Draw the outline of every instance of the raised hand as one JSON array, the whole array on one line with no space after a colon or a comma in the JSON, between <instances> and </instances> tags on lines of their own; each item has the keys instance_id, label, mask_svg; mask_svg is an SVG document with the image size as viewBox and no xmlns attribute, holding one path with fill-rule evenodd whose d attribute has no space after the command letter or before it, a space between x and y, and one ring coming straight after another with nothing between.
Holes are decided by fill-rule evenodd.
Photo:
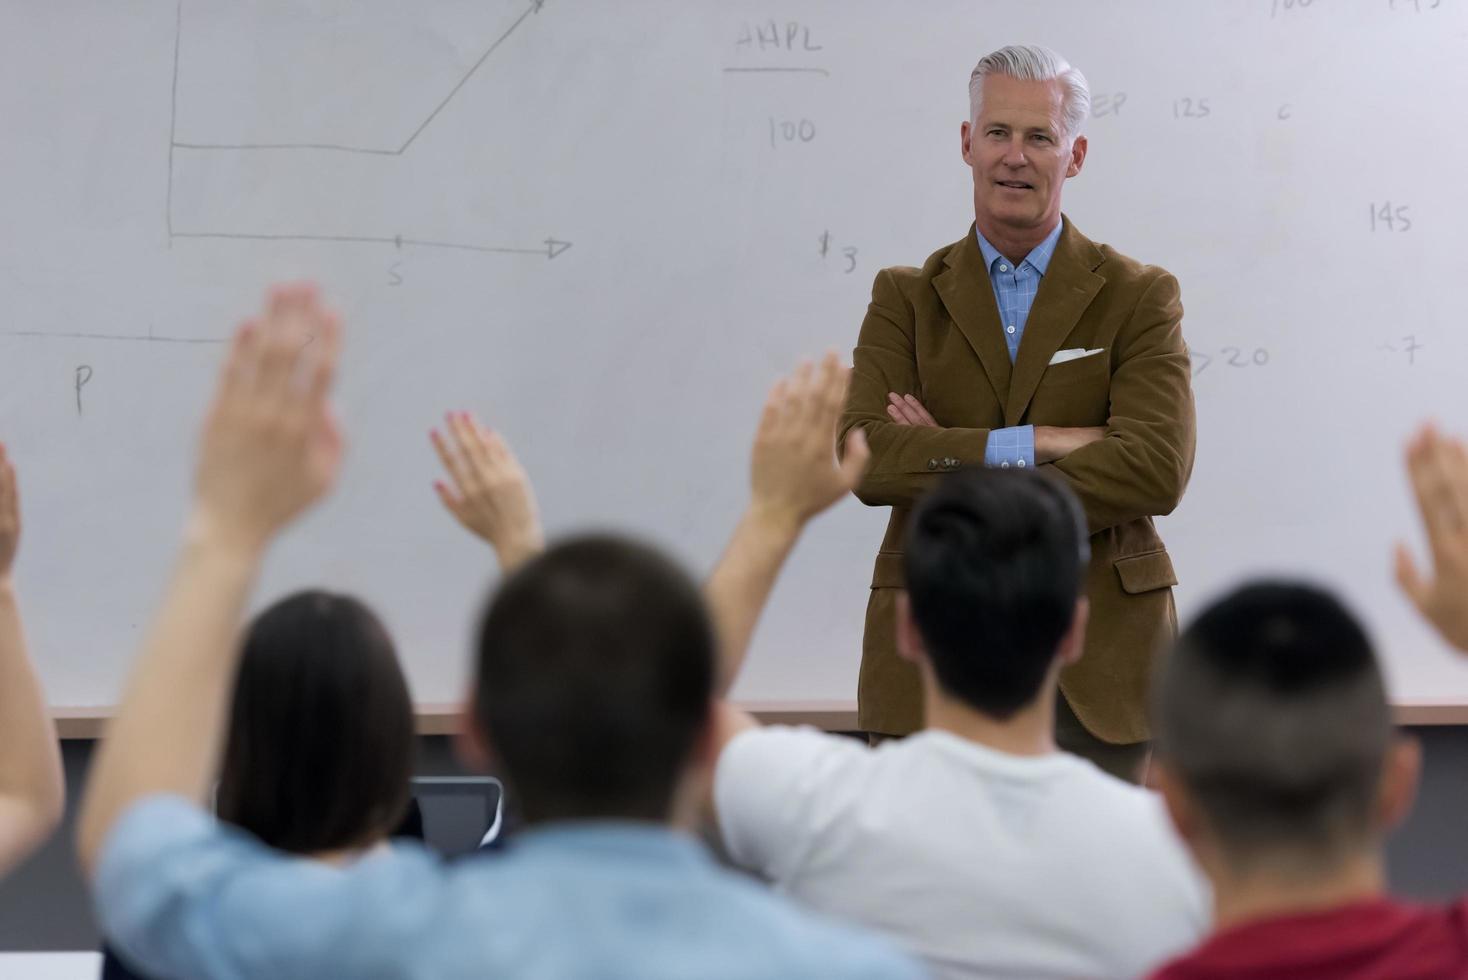
<instances>
[{"instance_id":1,"label":"raised hand","mask_svg":"<svg viewBox=\"0 0 1468 980\"><path fill-rule=\"evenodd\" d=\"M59 749L39 682L29 659L12 574L21 526L16 474L4 446L0 444L0 876L33 851L50 834L61 818L65 793Z\"/></svg>"},{"instance_id":2,"label":"raised hand","mask_svg":"<svg viewBox=\"0 0 1468 980\"><path fill-rule=\"evenodd\" d=\"M543 549L544 541L536 500L527 475L508 445L497 433L480 425L468 412L458 412L447 415L448 438L435 429L431 434L432 442L454 486L438 481L434 487L446 509L468 530L489 543L495 550L505 571L511 570Z\"/></svg>"},{"instance_id":3,"label":"raised hand","mask_svg":"<svg viewBox=\"0 0 1468 980\"><path fill-rule=\"evenodd\" d=\"M342 440L328 401L340 351L339 317L322 305L313 286L293 285L272 289L264 311L238 329L205 424L195 482L195 520L210 532L247 547L258 548L326 493L338 473L342 454Z\"/></svg>"},{"instance_id":4,"label":"raised hand","mask_svg":"<svg viewBox=\"0 0 1468 980\"><path fill-rule=\"evenodd\" d=\"M793 376L776 384L766 401L753 447L751 467L752 498L751 510L784 525L797 528L853 490L866 466L870 455L864 432L855 429L846 440L844 458L837 463L835 438L850 373L833 354L828 354L817 368L802 364Z\"/></svg>"},{"instance_id":5,"label":"raised hand","mask_svg":"<svg viewBox=\"0 0 1468 980\"><path fill-rule=\"evenodd\" d=\"M7 581L11 575L17 550L21 526L18 493L14 468L8 458L4 445L0 443L0 582Z\"/></svg>"},{"instance_id":6,"label":"raised hand","mask_svg":"<svg viewBox=\"0 0 1468 980\"><path fill-rule=\"evenodd\" d=\"M1398 544L1396 554L1396 575L1399 585L1423 616L1457 649L1468 653L1468 450L1461 441L1444 437L1428 425L1409 444L1406 462L1420 512L1426 528L1432 564L1430 580L1420 571L1405 544Z\"/></svg>"}]
</instances>

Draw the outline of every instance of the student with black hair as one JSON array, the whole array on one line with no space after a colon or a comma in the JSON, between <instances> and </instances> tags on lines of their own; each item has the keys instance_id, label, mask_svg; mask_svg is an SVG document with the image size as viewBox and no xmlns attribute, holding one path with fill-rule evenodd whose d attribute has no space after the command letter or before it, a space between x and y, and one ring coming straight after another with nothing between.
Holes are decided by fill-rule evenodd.
<instances>
[{"instance_id":1,"label":"student with black hair","mask_svg":"<svg viewBox=\"0 0 1468 980\"><path fill-rule=\"evenodd\" d=\"M887 934L920 956L938 977L1133 978L1194 943L1207 927L1207 889L1178 841L1156 796L1055 747L1054 726L1059 672L1081 656L1087 613L1084 585L1089 543L1079 503L1064 483L1040 473L973 468L946 474L917 505L906 530L905 593L898 600L898 649L921 673L927 725L922 732L877 746L808 729L759 726L727 703L713 794L715 812L729 855L799 901ZM747 529L709 582L711 603L724 626L725 677L734 678L767 591L801 528L791 525Z\"/></svg>"},{"instance_id":2,"label":"student with black hair","mask_svg":"<svg viewBox=\"0 0 1468 980\"><path fill-rule=\"evenodd\" d=\"M920 969L882 941L813 917L737 874L720 870L691 836L676 830L696 809L712 758L716 658L713 630L697 590L677 567L653 550L615 537L588 537L562 543L521 566L494 596L481 622L465 743L472 758L499 764L527 822L504 853L446 865L420 849L394 848L339 867L300 861L214 823L201 808L237 655L234 632L264 551L284 526L324 495L338 472L342 442L328 402L340 342L337 320L306 286L276 290L262 316L239 330L205 426L190 522L176 573L90 777L77 837L104 929L136 962L161 976L298 978L551 976L567 978L912 978ZM831 453L815 463L791 452L806 428L832 434L844 389L843 376L819 391L805 380L772 401L772 414L801 420L756 443L774 480L750 507L784 523L848 494L860 467L848 465L833 482Z\"/></svg>"},{"instance_id":3,"label":"student with black hair","mask_svg":"<svg viewBox=\"0 0 1468 980\"><path fill-rule=\"evenodd\" d=\"M62 817L65 793L60 753L55 730L47 710L41 685L28 656L14 579L14 567L21 530L19 492L15 470L4 445L0 445L0 878L25 859L49 837Z\"/></svg>"},{"instance_id":4,"label":"student with black hair","mask_svg":"<svg viewBox=\"0 0 1468 980\"><path fill-rule=\"evenodd\" d=\"M1254 582L1205 608L1180 637L1156 690L1156 771L1174 821L1214 884L1216 933L1201 946L1155 973L1154 980L1316 980L1429 980L1468 977L1468 899L1432 907L1409 904L1388 896L1384 839L1410 812L1420 769L1420 746L1395 729L1378 658L1361 624L1333 595L1312 586L1287 582ZM1424 577L1404 548L1398 553L1397 575L1407 595L1448 642L1468 652L1468 448L1427 428L1408 447L1409 470L1431 547L1434 573Z\"/></svg>"},{"instance_id":5,"label":"student with black hair","mask_svg":"<svg viewBox=\"0 0 1468 980\"><path fill-rule=\"evenodd\" d=\"M410 794L415 744L411 699L391 638L378 617L356 598L311 589L286 597L260 613L246 629L235 681L215 799L218 818L273 848L309 859L344 865L386 845L389 837L422 837L421 815ZM103 980L123 980L136 976L111 949L106 951Z\"/></svg>"},{"instance_id":6,"label":"student with black hair","mask_svg":"<svg viewBox=\"0 0 1468 980\"><path fill-rule=\"evenodd\" d=\"M350 859L384 842L401 826L409 809L416 740L410 695L391 638L377 616L356 598L312 589L289 596L262 612L247 630L234 687L217 795L218 817L278 849L321 859Z\"/></svg>"}]
</instances>

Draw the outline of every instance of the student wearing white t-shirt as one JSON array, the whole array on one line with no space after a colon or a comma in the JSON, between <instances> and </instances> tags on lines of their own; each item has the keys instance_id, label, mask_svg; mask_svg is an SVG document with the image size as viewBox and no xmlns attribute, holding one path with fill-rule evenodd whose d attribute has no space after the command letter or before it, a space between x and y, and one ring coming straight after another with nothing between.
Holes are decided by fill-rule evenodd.
<instances>
[{"instance_id":1,"label":"student wearing white t-shirt","mask_svg":"<svg viewBox=\"0 0 1468 980\"><path fill-rule=\"evenodd\" d=\"M806 904L883 931L923 958L939 978L1135 978L1195 943L1209 926L1207 887L1172 831L1159 798L1057 749L1052 738L1059 671L1081 656L1087 607L1083 594L1088 545L1084 517L1067 487L1039 473L976 469L951 473L915 508L905 555L907 593L899 603L899 648L923 675L927 729L878 747L809 729L761 728L748 716L725 704L712 801L729 855ZM732 679L779 566L799 535L800 527L777 528L746 520L706 589L722 633L725 677Z\"/></svg>"}]
</instances>

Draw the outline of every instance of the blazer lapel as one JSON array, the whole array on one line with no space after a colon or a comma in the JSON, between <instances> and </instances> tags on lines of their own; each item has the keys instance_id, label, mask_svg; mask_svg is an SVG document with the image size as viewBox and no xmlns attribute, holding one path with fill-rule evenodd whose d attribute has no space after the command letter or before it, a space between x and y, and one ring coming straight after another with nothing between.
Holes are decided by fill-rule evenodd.
<instances>
[{"instance_id":1,"label":"blazer lapel","mask_svg":"<svg viewBox=\"0 0 1468 980\"><path fill-rule=\"evenodd\" d=\"M934 278L934 286L949 314L978 357L1000 403L1005 403L1010 394L1011 364L1007 346L1002 335L997 306L992 285L971 226L969 234L945 255L946 270Z\"/></svg>"},{"instance_id":2,"label":"blazer lapel","mask_svg":"<svg viewBox=\"0 0 1468 980\"><path fill-rule=\"evenodd\" d=\"M1104 277L1094 272L1104 258L1098 248L1075 229L1068 219L1064 219L1064 226L1046 273L1042 279L1024 329L1005 403L1005 425L1014 427L1023 417L1049 364L1105 282ZM1007 350L1001 337L998 342L1007 363ZM998 338L998 323L995 319L993 335ZM981 281L986 288L989 284L986 274Z\"/></svg>"}]
</instances>

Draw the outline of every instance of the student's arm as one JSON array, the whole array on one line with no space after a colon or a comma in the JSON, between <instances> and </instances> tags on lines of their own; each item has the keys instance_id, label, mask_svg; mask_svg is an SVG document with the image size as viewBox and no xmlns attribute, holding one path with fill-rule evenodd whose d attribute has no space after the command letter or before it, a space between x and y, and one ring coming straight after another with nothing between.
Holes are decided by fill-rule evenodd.
<instances>
[{"instance_id":1,"label":"student's arm","mask_svg":"<svg viewBox=\"0 0 1468 980\"><path fill-rule=\"evenodd\" d=\"M64 804L64 781L56 733L44 703L44 694L28 657L13 580L13 567L21 527L16 476L4 446L0 444L0 877L27 856L51 834L61 817Z\"/></svg>"},{"instance_id":2,"label":"student's arm","mask_svg":"<svg viewBox=\"0 0 1468 980\"><path fill-rule=\"evenodd\" d=\"M739 672L757 622L778 574L807 522L852 491L863 474L870 454L863 433L859 428L848 434L844 459L838 463L835 454L836 427L842 411L850 371L842 368L834 355L828 355L816 370L803 364L794 376L777 384L766 401L754 442L751 461L751 493L749 503L704 591L716 629L720 653L720 695L725 694ZM719 706L720 730L717 734L720 748L753 721L724 702Z\"/></svg>"},{"instance_id":3,"label":"student's arm","mask_svg":"<svg viewBox=\"0 0 1468 980\"><path fill-rule=\"evenodd\" d=\"M545 548L535 495L525 471L501 435L480 425L469 413L459 412L447 415L448 439L435 429L431 434L432 442L453 484L452 488L440 480L434 486L444 506L465 528L492 546L506 575Z\"/></svg>"},{"instance_id":4,"label":"student's arm","mask_svg":"<svg viewBox=\"0 0 1468 980\"><path fill-rule=\"evenodd\" d=\"M1409 444L1407 456L1408 469L1420 513L1426 529L1432 563L1431 578L1424 577L1404 543L1397 546L1396 573L1399 584L1413 604L1446 641L1459 650L1468 654L1468 450L1460 440L1445 438L1428 425Z\"/></svg>"},{"instance_id":5,"label":"student's arm","mask_svg":"<svg viewBox=\"0 0 1468 980\"><path fill-rule=\"evenodd\" d=\"M222 738L224 714L238 654L237 626L265 550L275 535L327 492L340 466L341 440L328 403L339 347L339 325L335 315L323 308L311 286L275 289L262 316L239 328L218 385L201 440L193 503L173 577L131 675L121 705L94 764L84 798L78 834L78 852L89 873L95 875L107 833L135 800L154 794L175 794L198 802L204 798Z\"/></svg>"}]
</instances>

